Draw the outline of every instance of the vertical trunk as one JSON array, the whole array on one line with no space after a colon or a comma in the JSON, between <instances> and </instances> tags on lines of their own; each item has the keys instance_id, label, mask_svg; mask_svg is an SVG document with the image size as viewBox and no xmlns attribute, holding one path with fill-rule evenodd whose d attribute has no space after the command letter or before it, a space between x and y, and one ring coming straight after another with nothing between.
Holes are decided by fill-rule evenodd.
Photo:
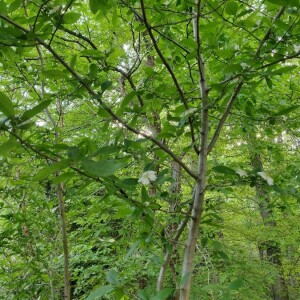
<instances>
[{"instance_id":1,"label":"vertical trunk","mask_svg":"<svg viewBox=\"0 0 300 300\"><path fill-rule=\"evenodd\" d=\"M288 291L282 272L281 252L280 247L276 241L272 240L268 240L263 243L259 245L260 257L264 260L264 252L266 255L266 259L277 267L279 271L279 274L274 282L271 287L272 295L272 300L288 300L289 298ZM265 227L275 228L277 224L274 219L269 196L263 186L257 185L255 186L256 192L256 196L259 202L259 208L262 219ZM261 158L257 153L251 157L251 164L256 170L263 171L263 166Z\"/></svg>"},{"instance_id":2,"label":"vertical trunk","mask_svg":"<svg viewBox=\"0 0 300 300\"><path fill-rule=\"evenodd\" d=\"M64 260L64 299L66 300L70 300L71 298L70 276L69 267L69 255L68 246L67 231L66 224L65 207L63 191L63 185L64 184L60 183L57 186L57 195L59 200L60 212L61 219L62 239L63 244Z\"/></svg>"},{"instance_id":3,"label":"vertical trunk","mask_svg":"<svg viewBox=\"0 0 300 300\"><path fill-rule=\"evenodd\" d=\"M197 62L199 74L199 82L200 94L202 102L201 109L201 124L200 151L198 159L198 176L194 190L192 214L192 219L190 225L184 256L184 259L182 271L182 283L180 291L180 300L187 300L190 298L192 278L193 264L195 253L196 243L198 238L199 226L200 225L204 202L206 185L207 162L208 148L208 132L209 128L208 107L209 107L208 90L206 80L204 64L201 52L201 44L199 32L199 22L201 1L196 1L196 9L193 21L193 25L194 39L197 43L198 47L197 52Z\"/></svg>"}]
</instances>

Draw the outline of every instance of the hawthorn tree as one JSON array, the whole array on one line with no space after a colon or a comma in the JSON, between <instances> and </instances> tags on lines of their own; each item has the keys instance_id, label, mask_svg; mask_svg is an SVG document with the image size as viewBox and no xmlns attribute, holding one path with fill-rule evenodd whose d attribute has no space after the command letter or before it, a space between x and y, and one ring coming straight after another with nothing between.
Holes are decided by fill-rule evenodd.
<instances>
[{"instance_id":1,"label":"hawthorn tree","mask_svg":"<svg viewBox=\"0 0 300 300\"><path fill-rule=\"evenodd\" d=\"M289 217L293 225L299 212L296 199L297 179L297 165L291 157L299 145L299 122L296 117L299 97L298 79L299 35L299 0L217 1L134 1L130 0L46 1L5 0L0 2L1 90L0 96L1 126L2 187L4 212L1 216L4 255L0 260L7 261L3 270L12 270L9 264L18 259L19 267L8 277L18 279L26 262L30 264L30 271L24 278L35 284L42 281L47 288L40 287L33 290L24 279L22 290L10 284L9 297L36 297L48 295L52 300L61 297L60 277L64 277L63 294L65 299L113 297L120 299L150 299L146 291L157 275L155 299L216 299L237 298L244 288L244 297L255 297L246 276L238 275L221 241L227 241L228 253L239 248L225 223L244 228L243 220L249 216L249 223L258 222L267 233L260 237L258 229L252 228L247 251L255 244L256 257L273 269L260 295L272 299L296 299L299 280L298 249L291 236L282 243L278 237L289 224L283 221ZM150 261L153 265L134 279L134 272L127 272L130 257L140 265ZM207 282L220 283L219 290L204 286L204 272L214 272L214 279ZM227 207L247 207L249 214L240 214L237 220L227 212ZM219 276L226 264L232 267L232 275ZM106 286L102 271L107 269ZM283 159L289 162L286 166L279 165ZM267 272L261 268L260 279ZM118 265L114 265L113 256L117 257ZM289 269L294 261L296 265L295 270ZM62 244L63 261L59 259ZM277 167L285 176L276 174ZM20 241L17 248L13 240ZM40 236L39 228L45 232Z\"/></svg>"}]
</instances>

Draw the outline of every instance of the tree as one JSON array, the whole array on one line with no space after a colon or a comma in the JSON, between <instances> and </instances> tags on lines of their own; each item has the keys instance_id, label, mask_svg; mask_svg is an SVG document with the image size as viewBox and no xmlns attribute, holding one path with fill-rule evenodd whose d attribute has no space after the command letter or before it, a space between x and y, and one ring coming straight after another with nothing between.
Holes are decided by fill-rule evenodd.
<instances>
[{"instance_id":1,"label":"tree","mask_svg":"<svg viewBox=\"0 0 300 300\"><path fill-rule=\"evenodd\" d=\"M52 207L59 199L64 262L64 299L86 295L97 283L92 280L93 270L86 276L91 280L90 287L84 285L78 288L78 281L84 271L79 268L85 257L82 253L77 261L74 257L81 251L72 240L84 229L88 235L99 208L103 213L98 219L107 226L107 234L129 247L123 227L135 226L136 232L129 229L128 240L136 240L127 254L102 238L103 247L98 247L96 238L91 247L92 257L102 256L99 263L103 269L110 268L105 279L111 284L100 287L90 298L113 293L118 298L134 295L136 287L126 289L126 280L119 277L105 251L122 256L130 256L138 249L149 248L156 254L161 247L165 252L164 259L159 262L160 269L157 285L158 298L163 300L176 290L174 296L182 300L203 297L191 284L197 266L195 255L201 241L203 252L207 243L205 234L213 235L210 247L211 261L221 269L228 257L221 246L225 228L215 232L207 224L223 218L225 202L215 211L218 199L234 192L239 196L246 186L252 194L254 189L259 202L264 198L268 216L263 213L263 204L257 207L263 217L264 224L277 230L278 222L269 222L270 217L280 219L284 210L278 212L269 206L284 194L292 204L296 196L283 177L281 185L268 174L271 165L264 166L261 153L268 147L275 147L273 140L291 128L280 122L296 114L298 90L297 79L299 50L299 1L184 1L87 1L17 1L0 1L1 63L3 67L0 109L3 115L1 123L2 139L1 153L6 164L16 170L18 158L22 161L17 173L22 181L9 193L7 210L18 211L23 217L16 220L27 239L27 209L34 216L33 204L26 195L21 205L13 196L18 188L27 192L31 183L30 173L38 190L37 199L48 197ZM286 245L280 245L278 238L266 239L257 246L265 245L269 263L277 256L274 273L279 270L281 284L268 283L273 289L273 299L287 299L289 290L283 262L288 257L281 254ZM248 144L247 154L231 159L226 155L230 145L233 152L244 143ZM235 293L244 281L237 276L223 293ZM142 290L155 272L155 266L137 280ZM288 139L298 135L296 122L282 147L299 147ZM173 289L163 289L168 266L172 273ZM256 140L266 130L271 130L266 142L259 146ZM49 275L48 282L53 300L58 293L53 287L54 279ZM76 199L85 189L91 193L87 198ZM29 248L28 250L33 260L37 260L37 254ZM231 185L232 191L223 192L222 186ZM118 217L109 219L108 208ZM293 260L298 254L292 245L291 249ZM38 171L33 171L29 160L33 160ZM285 94L285 101L278 100L278 93ZM268 89L275 94L271 99L264 89ZM254 168L244 171L250 160ZM71 243L69 254L67 238L69 234ZM85 207L93 212L86 217ZM55 222L55 216L44 228ZM7 166L3 174L11 172ZM126 259L119 264L125 267ZM88 241L82 237L82 245ZM48 274L53 266L48 266ZM178 269L181 263L181 276Z\"/></svg>"}]
</instances>

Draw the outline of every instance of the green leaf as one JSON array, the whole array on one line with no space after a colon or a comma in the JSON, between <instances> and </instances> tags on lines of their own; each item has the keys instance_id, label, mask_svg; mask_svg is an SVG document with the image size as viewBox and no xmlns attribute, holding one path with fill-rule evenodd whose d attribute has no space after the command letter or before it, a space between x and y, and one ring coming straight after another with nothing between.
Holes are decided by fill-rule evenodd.
<instances>
[{"instance_id":1,"label":"green leaf","mask_svg":"<svg viewBox=\"0 0 300 300\"><path fill-rule=\"evenodd\" d=\"M300 105L296 105L289 107L279 111L280 112L275 113L274 116L279 116L286 115L293 111L298 109L300 106Z\"/></svg>"},{"instance_id":2,"label":"green leaf","mask_svg":"<svg viewBox=\"0 0 300 300\"><path fill-rule=\"evenodd\" d=\"M0 111L5 115L10 118L13 118L15 115L15 113L13 105L11 101L4 93L0 92Z\"/></svg>"},{"instance_id":3,"label":"green leaf","mask_svg":"<svg viewBox=\"0 0 300 300\"><path fill-rule=\"evenodd\" d=\"M139 290L137 291L137 295L139 298L137 299L142 300L149 300L149 298L145 291L143 290Z\"/></svg>"},{"instance_id":4,"label":"green leaf","mask_svg":"<svg viewBox=\"0 0 300 300\"><path fill-rule=\"evenodd\" d=\"M101 82L101 86L102 92L103 92L108 89L112 86L112 82L108 80L106 81L102 83Z\"/></svg>"},{"instance_id":5,"label":"green leaf","mask_svg":"<svg viewBox=\"0 0 300 300\"><path fill-rule=\"evenodd\" d=\"M33 178L33 180L38 181L46 178L50 175L55 172L63 169L67 167L68 165L68 161L66 160L62 161L60 161L52 164L52 165L45 167L38 172Z\"/></svg>"},{"instance_id":6,"label":"green leaf","mask_svg":"<svg viewBox=\"0 0 300 300\"><path fill-rule=\"evenodd\" d=\"M70 61L70 67L73 69L75 67L77 60L77 55L75 55L77 54L73 55Z\"/></svg>"},{"instance_id":7,"label":"green leaf","mask_svg":"<svg viewBox=\"0 0 300 300\"><path fill-rule=\"evenodd\" d=\"M101 0L89 0L89 6L92 13L95 14L98 12L101 6L101 3L100 2Z\"/></svg>"},{"instance_id":8,"label":"green leaf","mask_svg":"<svg viewBox=\"0 0 300 300\"><path fill-rule=\"evenodd\" d=\"M76 22L81 16L81 15L82 14L73 12L69 12L67 13L63 16L63 18L62 23L65 24L72 24Z\"/></svg>"},{"instance_id":9,"label":"green leaf","mask_svg":"<svg viewBox=\"0 0 300 300\"><path fill-rule=\"evenodd\" d=\"M265 79L267 84L270 89L274 88L273 87L273 83L272 80L268 77L266 75Z\"/></svg>"},{"instance_id":10,"label":"green leaf","mask_svg":"<svg viewBox=\"0 0 300 300\"><path fill-rule=\"evenodd\" d=\"M174 291L174 289L172 288L166 288L156 294L155 296L150 298L152 300L165 300L172 295L173 295Z\"/></svg>"},{"instance_id":11,"label":"green leaf","mask_svg":"<svg viewBox=\"0 0 300 300\"><path fill-rule=\"evenodd\" d=\"M110 270L106 273L106 280L110 283L115 286L119 285L118 272L117 274L116 270L112 269Z\"/></svg>"},{"instance_id":12,"label":"green leaf","mask_svg":"<svg viewBox=\"0 0 300 300\"><path fill-rule=\"evenodd\" d=\"M126 166L128 164L123 162L118 162L114 160L103 160L99 161L85 160L82 164L84 170L90 174L95 176L102 177L110 176L112 175L121 168Z\"/></svg>"},{"instance_id":13,"label":"green leaf","mask_svg":"<svg viewBox=\"0 0 300 300\"><path fill-rule=\"evenodd\" d=\"M234 280L230 283L230 284L228 288L230 289L228 290L237 290L241 288L244 284L244 281L242 279L238 278Z\"/></svg>"},{"instance_id":14,"label":"green leaf","mask_svg":"<svg viewBox=\"0 0 300 300\"><path fill-rule=\"evenodd\" d=\"M297 0L267 0L267 2L280 6L293 6L298 7L299 5L299 1Z\"/></svg>"},{"instance_id":15,"label":"green leaf","mask_svg":"<svg viewBox=\"0 0 300 300\"><path fill-rule=\"evenodd\" d=\"M223 165L220 165L216 166L212 168L215 172L223 174L233 175L237 176L236 172L234 172L236 171L232 169Z\"/></svg>"},{"instance_id":16,"label":"green leaf","mask_svg":"<svg viewBox=\"0 0 300 300\"><path fill-rule=\"evenodd\" d=\"M44 78L53 79L64 79L68 77L68 73L67 72L56 69L51 69L43 71L43 73L42 74L46 77Z\"/></svg>"},{"instance_id":17,"label":"green leaf","mask_svg":"<svg viewBox=\"0 0 300 300\"><path fill-rule=\"evenodd\" d=\"M139 240L133 244L130 248L126 255L125 256L124 260L125 259L126 259L130 257L135 251L139 246L140 245L140 241Z\"/></svg>"},{"instance_id":18,"label":"green leaf","mask_svg":"<svg viewBox=\"0 0 300 300\"><path fill-rule=\"evenodd\" d=\"M273 71L267 72L269 76L270 75L280 75L282 74L291 72L293 70L299 66L293 65L290 66L286 66L281 68L276 69Z\"/></svg>"},{"instance_id":19,"label":"green leaf","mask_svg":"<svg viewBox=\"0 0 300 300\"><path fill-rule=\"evenodd\" d=\"M232 15L236 15L236 14L238 10L238 4L234 1L228 1L225 8L225 12L228 14Z\"/></svg>"},{"instance_id":20,"label":"green leaf","mask_svg":"<svg viewBox=\"0 0 300 300\"><path fill-rule=\"evenodd\" d=\"M102 299L102 297L109 293L109 292L113 290L113 287L110 285L104 285L106 286L102 286L91 293L86 299L87 300L95 300Z\"/></svg>"},{"instance_id":21,"label":"green leaf","mask_svg":"<svg viewBox=\"0 0 300 300\"><path fill-rule=\"evenodd\" d=\"M8 154L9 154L11 150L13 150L17 145L18 147L18 143L14 140L8 140L8 141L3 143L3 144L0 145L0 156L4 157Z\"/></svg>"},{"instance_id":22,"label":"green leaf","mask_svg":"<svg viewBox=\"0 0 300 300\"><path fill-rule=\"evenodd\" d=\"M120 106L121 108L125 108L132 100L137 94L136 91L131 91L130 93L126 95L122 101Z\"/></svg>"},{"instance_id":23,"label":"green leaf","mask_svg":"<svg viewBox=\"0 0 300 300\"><path fill-rule=\"evenodd\" d=\"M106 118L112 117L111 116L103 107L99 107L98 110L97 114L101 117Z\"/></svg>"},{"instance_id":24,"label":"green leaf","mask_svg":"<svg viewBox=\"0 0 300 300\"><path fill-rule=\"evenodd\" d=\"M10 13L16 10L22 6L22 0L16 0L12 2L9 7L8 10Z\"/></svg>"},{"instance_id":25,"label":"green leaf","mask_svg":"<svg viewBox=\"0 0 300 300\"><path fill-rule=\"evenodd\" d=\"M25 121L31 118L41 112L47 107L51 104L52 101L50 100L46 100L40 103L36 106L29 110L24 112L20 118L23 121Z\"/></svg>"},{"instance_id":26,"label":"green leaf","mask_svg":"<svg viewBox=\"0 0 300 300\"><path fill-rule=\"evenodd\" d=\"M141 191L141 197L143 202L145 202L149 200L150 198L146 189L143 185Z\"/></svg>"},{"instance_id":27,"label":"green leaf","mask_svg":"<svg viewBox=\"0 0 300 300\"><path fill-rule=\"evenodd\" d=\"M61 182L65 182L70 178L76 175L75 174L74 172L66 172L62 174L57 177L53 180L53 184L56 184Z\"/></svg>"}]
</instances>

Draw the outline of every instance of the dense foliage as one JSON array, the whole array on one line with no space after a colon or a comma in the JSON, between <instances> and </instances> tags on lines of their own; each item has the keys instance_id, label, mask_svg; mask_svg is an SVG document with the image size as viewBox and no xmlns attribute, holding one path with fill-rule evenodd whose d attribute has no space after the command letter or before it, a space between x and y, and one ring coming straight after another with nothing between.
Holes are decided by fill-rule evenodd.
<instances>
[{"instance_id":1,"label":"dense foliage","mask_svg":"<svg viewBox=\"0 0 300 300\"><path fill-rule=\"evenodd\" d=\"M169 0L142 1L128 0L0 0L0 267L0 299L7 299L208 299L300 299L299 156L299 109L300 5L298 0L207 0L203 1Z\"/></svg>"}]
</instances>

